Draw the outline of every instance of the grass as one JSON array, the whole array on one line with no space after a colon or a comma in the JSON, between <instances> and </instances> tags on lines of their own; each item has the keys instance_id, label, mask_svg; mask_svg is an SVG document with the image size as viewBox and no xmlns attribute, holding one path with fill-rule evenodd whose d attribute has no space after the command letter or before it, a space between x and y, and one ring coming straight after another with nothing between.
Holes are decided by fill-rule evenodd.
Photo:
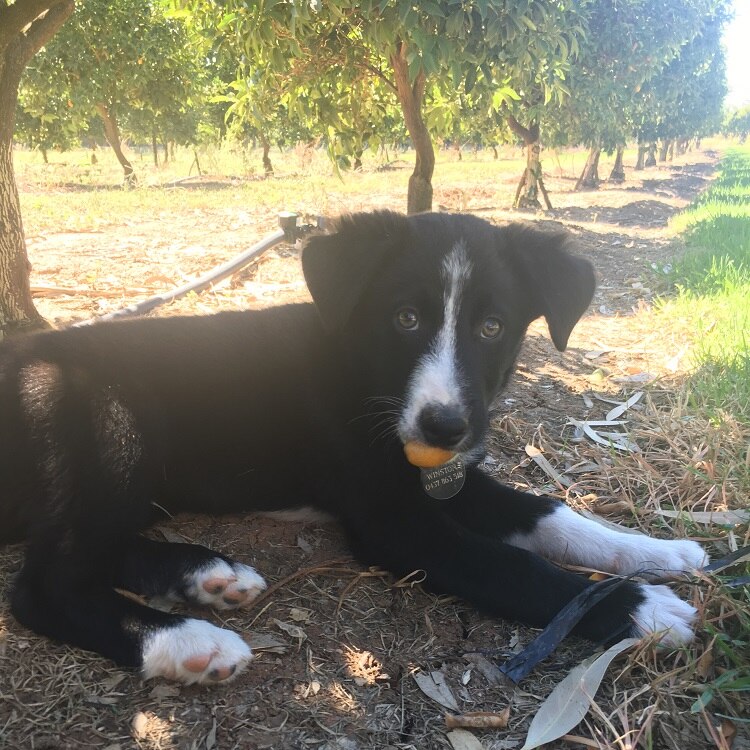
<instances>
[{"instance_id":1,"label":"grass","mask_svg":"<svg viewBox=\"0 0 750 750\"><path fill-rule=\"evenodd\" d=\"M750 425L750 148L734 148L722 160L720 174L708 190L690 207L672 220L673 228L683 233L687 247L686 255L676 265L672 276L678 295L662 304L661 311L670 319L680 319L696 331L695 368L689 384L696 407L717 416L724 410Z\"/></svg>"},{"instance_id":2,"label":"grass","mask_svg":"<svg viewBox=\"0 0 750 750\"><path fill-rule=\"evenodd\" d=\"M713 429L726 430L731 423L742 439L729 441L733 449L723 455L723 471L734 486L734 494L746 508L750 484L750 450L747 439L750 422L750 147L737 147L728 151L722 160L718 177L690 207L673 219L671 227L682 233L686 246L685 256L676 263L673 273L675 296L661 302L659 312L664 325L684 325L694 339L694 369L685 382L682 398L688 405L692 417L708 419ZM750 574L750 565L733 567L716 589L714 602L720 602L721 611L732 613L730 631L719 632L707 624L706 635L713 640L715 653L725 662L724 672L705 686L691 710L698 713L708 706L714 711L718 701L730 694L750 696L750 588L738 580ZM738 545L742 544L741 529L735 529Z\"/></svg>"},{"instance_id":3,"label":"grass","mask_svg":"<svg viewBox=\"0 0 750 750\"><path fill-rule=\"evenodd\" d=\"M263 179L260 151L238 145L203 149L199 155L202 170L207 179L225 182L210 189L169 190L169 182L196 175L193 150L177 147L174 160L155 168L150 150L126 150L138 178L138 186L127 190L122 188L122 170L110 148L96 150L97 164L91 164L92 150L78 149L64 153L49 151L49 164L43 164L40 153L17 148L14 157L26 232L31 235L54 231L89 231L120 222L123 216L179 215L186 210L215 211L238 209L254 212L289 210L336 214L346 209L376 207L394 194L402 194L405 211L407 185L414 163L414 151L364 154L362 172L334 171L324 150L301 146L283 151L272 149L271 157L275 170L275 179ZM512 195L526 163L522 149L510 146L498 148L499 158L494 160L492 151L465 149L460 162L456 151L436 148L435 206L460 192L459 209L474 210L477 205L508 205L508 197L496 198L497 187L505 184ZM547 150L542 154L546 173L572 180L579 174L586 159L586 149L568 149L560 151ZM599 174L605 178L611 169L613 156L602 155ZM635 153L626 153L629 164L635 159Z\"/></svg>"}]
</instances>

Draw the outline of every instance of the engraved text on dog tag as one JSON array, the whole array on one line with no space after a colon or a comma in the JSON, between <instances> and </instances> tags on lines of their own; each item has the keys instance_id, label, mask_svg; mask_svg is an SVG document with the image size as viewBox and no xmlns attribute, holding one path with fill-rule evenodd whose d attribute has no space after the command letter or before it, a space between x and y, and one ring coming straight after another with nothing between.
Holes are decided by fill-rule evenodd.
<instances>
[{"instance_id":1,"label":"engraved text on dog tag","mask_svg":"<svg viewBox=\"0 0 750 750\"><path fill-rule=\"evenodd\" d=\"M421 469L421 480L424 491L432 498L442 500L450 499L458 493L463 487L466 474L464 465L460 458L456 457L447 463L437 467L426 469Z\"/></svg>"}]
</instances>

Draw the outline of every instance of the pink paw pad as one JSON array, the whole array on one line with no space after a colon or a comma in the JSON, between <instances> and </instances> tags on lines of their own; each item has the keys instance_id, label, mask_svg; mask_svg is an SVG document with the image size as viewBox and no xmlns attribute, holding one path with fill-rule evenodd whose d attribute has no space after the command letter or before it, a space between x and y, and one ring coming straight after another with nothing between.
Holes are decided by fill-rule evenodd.
<instances>
[{"instance_id":1,"label":"pink paw pad","mask_svg":"<svg viewBox=\"0 0 750 750\"><path fill-rule=\"evenodd\" d=\"M266 587L265 581L252 567L239 563L218 559L211 565L198 570L191 574L189 582L185 589L188 600L198 604L208 605L218 609L230 609L240 607L249 603L257 597Z\"/></svg>"},{"instance_id":2,"label":"pink paw pad","mask_svg":"<svg viewBox=\"0 0 750 750\"><path fill-rule=\"evenodd\" d=\"M236 577L226 578L212 577L202 582L202 587L209 595L216 596L222 594L227 587L231 583L237 580Z\"/></svg>"},{"instance_id":3,"label":"pink paw pad","mask_svg":"<svg viewBox=\"0 0 750 750\"><path fill-rule=\"evenodd\" d=\"M147 637L143 644L142 661L143 678L162 677L179 681L185 684L206 683L216 684L232 679L244 669L252 658L252 652L245 642L234 632L222 629L204 621L196 620L187 620L174 626L155 631Z\"/></svg>"}]
</instances>

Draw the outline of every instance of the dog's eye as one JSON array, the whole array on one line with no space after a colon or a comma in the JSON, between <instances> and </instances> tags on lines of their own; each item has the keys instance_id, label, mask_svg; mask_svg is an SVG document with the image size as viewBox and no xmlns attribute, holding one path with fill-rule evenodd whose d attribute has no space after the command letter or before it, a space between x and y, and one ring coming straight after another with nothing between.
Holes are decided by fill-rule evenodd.
<instances>
[{"instance_id":1,"label":"dog's eye","mask_svg":"<svg viewBox=\"0 0 750 750\"><path fill-rule=\"evenodd\" d=\"M492 317L488 317L482 324L480 330L480 335L485 339L495 339L503 332L503 323L498 318Z\"/></svg>"},{"instance_id":2,"label":"dog's eye","mask_svg":"<svg viewBox=\"0 0 750 750\"><path fill-rule=\"evenodd\" d=\"M396 320L398 324L402 329L411 331L417 329L419 325L419 317L417 311L412 308L403 308L396 313Z\"/></svg>"}]
</instances>

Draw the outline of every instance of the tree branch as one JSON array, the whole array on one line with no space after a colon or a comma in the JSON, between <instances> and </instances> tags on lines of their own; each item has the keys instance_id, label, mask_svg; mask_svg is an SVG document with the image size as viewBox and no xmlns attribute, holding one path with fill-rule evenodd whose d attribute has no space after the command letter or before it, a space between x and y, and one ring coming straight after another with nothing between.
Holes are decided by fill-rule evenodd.
<instances>
[{"instance_id":1,"label":"tree branch","mask_svg":"<svg viewBox=\"0 0 750 750\"><path fill-rule=\"evenodd\" d=\"M362 61L360 64L363 68L379 78L390 88L397 93L397 87L394 81L389 78L380 70L377 67L366 61Z\"/></svg>"},{"instance_id":2,"label":"tree branch","mask_svg":"<svg viewBox=\"0 0 750 750\"><path fill-rule=\"evenodd\" d=\"M27 26L37 19L41 14L48 10L56 4L55 0L17 0L12 5L0 5L0 50L4 50L11 41L15 37Z\"/></svg>"},{"instance_id":3,"label":"tree branch","mask_svg":"<svg viewBox=\"0 0 750 750\"><path fill-rule=\"evenodd\" d=\"M33 21L25 36L25 43L21 48L21 52L24 68L44 45L48 43L63 24L72 14L75 8L74 0L62 0L56 4L43 16Z\"/></svg>"},{"instance_id":4,"label":"tree branch","mask_svg":"<svg viewBox=\"0 0 750 750\"><path fill-rule=\"evenodd\" d=\"M505 114L508 125L513 133L523 140L526 145L533 140L531 131L519 123L512 113L507 110Z\"/></svg>"}]
</instances>

